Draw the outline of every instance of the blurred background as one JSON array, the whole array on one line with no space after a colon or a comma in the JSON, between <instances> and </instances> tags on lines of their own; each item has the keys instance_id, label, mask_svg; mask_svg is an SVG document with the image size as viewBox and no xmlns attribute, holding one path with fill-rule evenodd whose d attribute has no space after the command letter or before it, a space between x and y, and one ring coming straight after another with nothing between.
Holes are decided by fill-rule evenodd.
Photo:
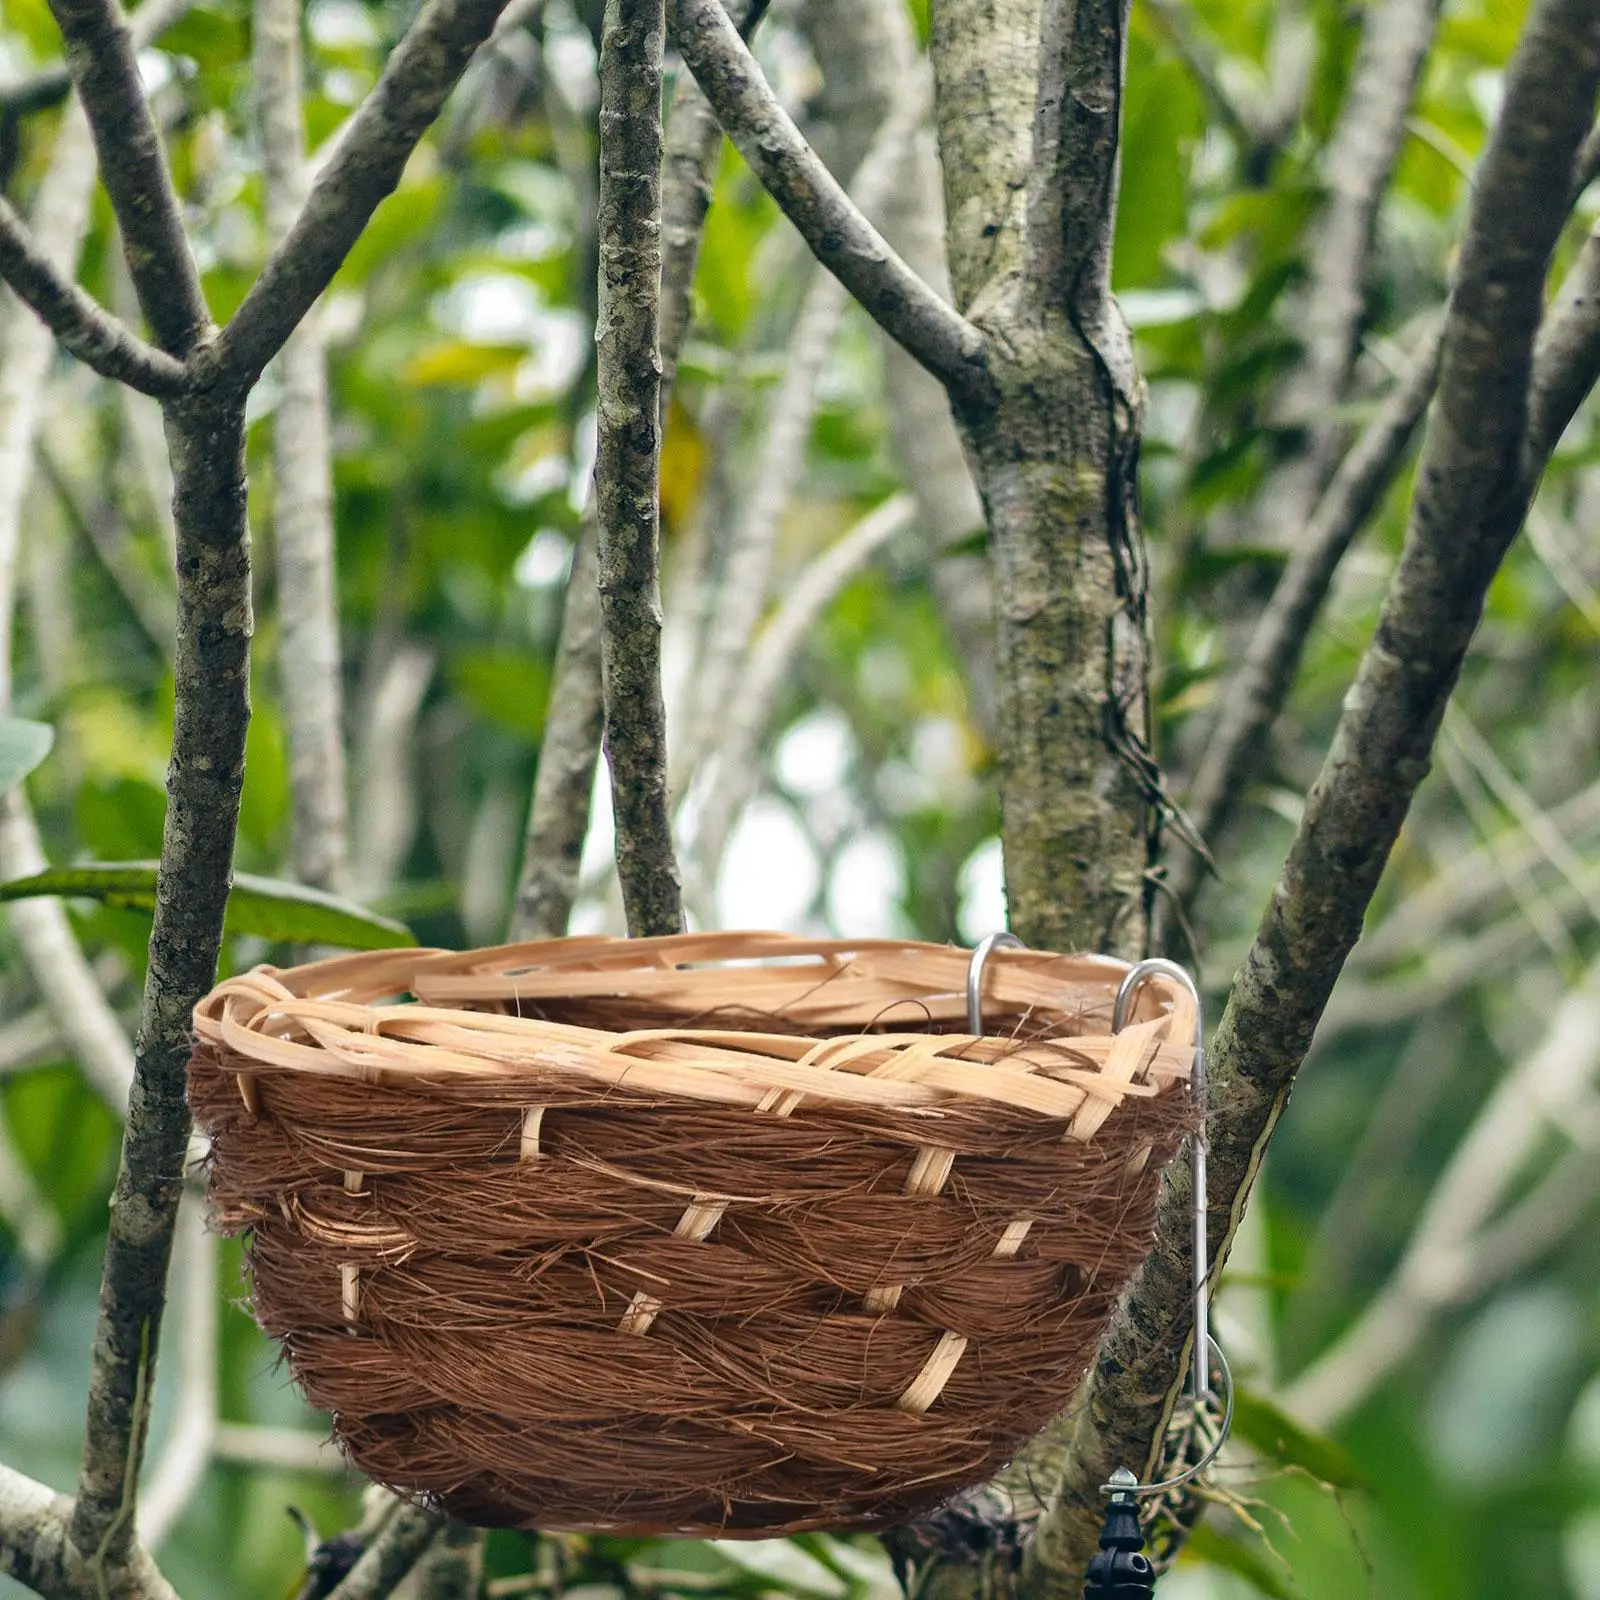
<instances>
[{"instance_id":1,"label":"blurred background","mask_svg":"<svg viewBox=\"0 0 1600 1600\"><path fill-rule=\"evenodd\" d=\"M1224 1284L1220 1325L1247 1393L1216 1510L1160 1593L1171 1600L1249 1596L1600 1600L1600 589L1600 461L1592 407L1573 425L1500 579L1429 776L1279 1134ZM662 486L668 677L689 899L695 923L972 942L1004 921L983 526L940 395L834 293L731 149L723 151L665 448ZM325 300L345 749L352 820L342 890L437 945L492 944L507 936L593 439L595 5L530 4L481 56ZM1307 425L1292 399L1308 368L1304 294L1320 268L1330 155L1368 11L1333 0L1152 0L1133 11L1115 277L1151 389L1141 486L1154 578L1157 746L1181 799L1245 632L1286 559ZM25 786L46 856L56 865L157 856L173 692L170 485L156 406L57 358L24 508L13 660L15 711L55 727L55 749ZM40 982L63 938L87 957L79 973L131 1027L142 977L148 915L77 900L0 913L0 1458L64 1490L75 1480L106 1207L119 1145L119 1056L69 1040L72 993ZM294 1594L306 1553L289 1504L327 1534L356 1519L361 1495L244 1309L238 1247L206 1236L197 1194L181 1228L142 1520L185 1600ZM1357 430L1404 372L1444 295L1470 183L1524 8L1514 0L1453 0L1444 7L1377 216L1357 352L1323 428ZM938 191L929 132L904 110L928 27L922 0L777 0L757 51L788 106L838 170L853 171L900 108L874 213L910 260L939 271ZM1219 1000L1270 890L1399 548L1409 485L1402 470L1345 560L1193 923L1205 986ZM140 57L169 141L214 315L236 306L268 249L246 9L201 3ZM715 1546L493 1536L488 1594L888 1596L894 1578L870 1539ZM239 868L293 876L282 642L297 594L280 580L271 435L283 383L272 370L254 395L250 469L259 619ZM306 111L314 151L369 88L410 11L374 0L308 0ZM62 113L6 111L4 94L58 54L45 0L5 0L0 33L0 177L20 205L42 180ZM572 928L621 931L602 771ZM108 305L132 305L103 195L95 198L80 279ZM229 970L297 951L240 933L224 949ZM1600 189L1579 198L1560 267L1595 223Z\"/></svg>"}]
</instances>

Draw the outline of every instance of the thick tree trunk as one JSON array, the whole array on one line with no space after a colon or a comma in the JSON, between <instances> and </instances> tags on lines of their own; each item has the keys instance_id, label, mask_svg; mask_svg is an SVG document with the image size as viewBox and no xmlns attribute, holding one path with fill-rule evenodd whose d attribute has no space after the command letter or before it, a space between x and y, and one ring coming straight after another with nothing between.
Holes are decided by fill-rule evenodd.
<instances>
[{"instance_id":1,"label":"thick tree trunk","mask_svg":"<svg viewBox=\"0 0 1600 1600\"><path fill-rule=\"evenodd\" d=\"M1000 398L991 415L961 418L987 516L995 595L1000 694L1002 816L1010 923L1029 944L1061 950L1096 950L1132 957L1143 951L1147 924L1147 876L1153 845L1145 737L1146 678L1144 567L1134 501L1138 411L1095 352L1064 317L1003 318L989 325L1007 356L993 367Z\"/></svg>"},{"instance_id":2,"label":"thick tree trunk","mask_svg":"<svg viewBox=\"0 0 1600 1600\"><path fill-rule=\"evenodd\" d=\"M1054 114L1040 83L1040 9L1008 0L948 0L934 9L933 55L953 283L959 308L989 336L994 405L957 411L987 517L996 609L1003 824L1009 920L1022 939L1042 947L1136 955L1144 949L1154 833L1146 726L1145 571L1134 483L1142 400L1128 333L1108 296L1109 201L1065 244L1082 258L1070 275L1055 266L1042 284L1032 263L1045 236L1068 234L1064 221L1025 214L1029 181ZM1121 69L1120 14L1109 4L1111 93L1098 112L1114 160ZM1067 207L1079 185L1060 175Z\"/></svg>"}]
</instances>

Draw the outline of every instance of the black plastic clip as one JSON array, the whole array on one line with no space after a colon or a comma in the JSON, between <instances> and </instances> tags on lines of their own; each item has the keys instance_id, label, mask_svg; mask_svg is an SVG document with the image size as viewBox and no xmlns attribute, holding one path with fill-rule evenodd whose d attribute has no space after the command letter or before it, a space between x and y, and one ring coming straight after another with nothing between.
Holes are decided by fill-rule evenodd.
<instances>
[{"instance_id":1,"label":"black plastic clip","mask_svg":"<svg viewBox=\"0 0 1600 1600\"><path fill-rule=\"evenodd\" d=\"M1150 1560L1142 1553L1145 1543L1134 1493L1139 1481L1124 1467L1115 1472L1106 1488L1112 1490L1099 1543L1099 1551L1089 1564L1084 1600L1152 1600L1156 1573Z\"/></svg>"}]
</instances>

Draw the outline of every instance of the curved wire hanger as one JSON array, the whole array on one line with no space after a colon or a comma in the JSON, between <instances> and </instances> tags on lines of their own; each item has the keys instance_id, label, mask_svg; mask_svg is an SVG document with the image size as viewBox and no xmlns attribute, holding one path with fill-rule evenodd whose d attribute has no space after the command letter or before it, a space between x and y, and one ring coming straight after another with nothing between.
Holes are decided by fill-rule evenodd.
<instances>
[{"instance_id":1,"label":"curved wire hanger","mask_svg":"<svg viewBox=\"0 0 1600 1600\"><path fill-rule=\"evenodd\" d=\"M1119 1470L1101 1491L1118 1495L1144 1496L1164 1492L1194 1480L1215 1460L1227 1439L1234 1414L1234 1382L1225 1354L1210 1330L1208 1282L1210 1269L1207 1204L1207 1138L1204 1111L1208 1104L1203 1008L1197 985L1186 969L1165 958L1153 957L1131 966L1120 984L1113 1007L1113 1031L1120 1031L1140 990L1153 978L1164 978L1185 988L1195 1007L1195 1035L1191 1087L1203 1115L1190 1137L1192 1205L1192 1292L1193 1340L1190 1362L1190 1389L1197 1410L1213 1399L1209 1372L1214 1361L1222 1378L1224 1409L1219 1432L1198 1461L1170 1478L1146 1484L1125 1468ZM983 1034L982 993L984 969L994 949L1026 947L1016 935L1003 931L989 934L976 945L969 963L966 989L968 1032Z\"/></svg>"}]
</instances>

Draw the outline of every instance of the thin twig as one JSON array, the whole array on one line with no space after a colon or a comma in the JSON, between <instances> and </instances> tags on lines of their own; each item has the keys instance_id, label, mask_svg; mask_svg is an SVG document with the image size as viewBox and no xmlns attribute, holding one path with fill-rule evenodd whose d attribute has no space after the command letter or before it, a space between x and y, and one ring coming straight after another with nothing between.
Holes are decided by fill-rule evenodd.
<instances>
[{"instance_id":1,"label":"thin twig","mask_svg":"<svg viewBox=\"0 0 1600 1600\"><path fill-rule=\"evenodd\" d=\"M886 331L941 380L958 403L980 403L990 394L984 336L912 272L857 209L787 116L718 0L671 0L670 15L679 49L733 143L816 255Z\"/></svg>"},{"instance_id":2,"label":"thin twig","mask_svg":"<svg viewBox=\"0 0 1600 1600\"><path fill-rule=\"evenodd\" d=\"M39 899L11 905L8 915L24 961L44 1001L90 1085L120 1115L126 1105L133 1069L130 1044L80 948L60 900ZM0 713L10 708L16 576L24 505L40 423L40 404L51 354L51 332L22 306L11 305L0 320L0 572ZM54 272L68 277L74 270L87 221L94 180L93 148L87 121L75 107L66 114L35 203L34 219L41 259ZM47 865L31 811L21 789L0 796L0 876L29 876Z\"/></svg>"},{"instance_id":3,"label":"thin twig","mask_svg":"<svg viewBox=\"0 0 1600 1600\"><path fill-rule=\"evenodd\" d=\"M672 840L660 652L662 627L659 574L660 353L661 56L665 25L662 0L607 0L600 55L600 303L596 338L598 428L594 491L599 523L598 560L606 749L616 825L617 864L630 932L637 937L676 933L684 926L679 874Z\"/></svg>"},{"instance_id":4,"label":"thin twig","mask_svg":"<svg viewBox=\"0 0 1600 1600\"><path fill-rule=\"evenodd\" d=\"M1559 827L1507 769L1490 744L1458 706L1448 706L1442 727L1446 736L1455 741L1501 806L1514 818L1548 863L1575 889L1584 894L1591 916L1600 923L1600 894L1586 889L1589 867L1569 843Z\"/></svg>"},{"instance_id":5,"label":"thin twig","mask_svg":"<svg viewBox=\"0 0 1600 1600\"><path fill-rule=\"evenodd\" d=\"M1344 392L1357 349L1379 211L1404 142L1407 115L1437 27L1440 0L1383 0L1368 11L1361 42L1335 128L1321 163L1329 197L1315 230L1310 255L1310 281L1305 303L1305 364L1291 388L1290 414L1309 422L1325 452L1338 440L1338 429L1329 427L1325 412Z\"/></svg>"},{"instance_id":6,"label":"thin twig","mask_svg":"<svg viewBox=\"0 0 1600 1600\"><path fill-rule=\"evenodd\" d=\"M72 87L67 62L63 61L41 69L25 78L0 86L0 118L24 114L51 108L63 102ZM134 51L146 49L192 10L196 0L146 0L128 18Z\"/></svg>"},{"instance_id":7,"label":"thin twig","mask_svg":"<svg viewBox=\"0 0 1600 1600\"><path fill-rule=\"evenodd\" d=\"M129 547L114 508L102 501L91 510L80 503L75 485L42 437L36 445L35 457L40 476L55 497L67 526L84 540L103 567L154 649L170 666L174 620L172 588L163 586L129 557Z\"/></svg>"},{"instance_id":8,"label":"thin twig","mask_svg":"<svg viewBox=\"0 0 1600 1600\"><path fill-rule=\"evenodd\" d=\"M314 307L286 342L279 360L281 393L274 417L272 519L280 624L279 673L289 749L292 860L295 877L314 888L344 890L349 856L349 820L343 728L342 665L336 593L331 450L325 343ZM253 61L265 180L268 235L277 243L288 233L307 193L300 39L300 0L254 0Z\"/></svg>"},{"instance_id":9,"label":"thin twig","mask_svg":"<svg viewBox=\"0 0 1600 1600\"><path fill-rule=\"evenodd\" d=\"M1146 12L1195 81L1219 121L1233 137L1243 154L1250 157L1263 142L1270 142L1278 131L1261 97L1243 95L1228 83L1223 50L1186 0L1146 0Z\"/></svg>"},{"instance_id":10,"label":"thin twig","mask_svg":"<svg viewBox=\"0 0 1600 1600\"><path fill-rule=\"evenodd\" d=\"M1345 705L1325 768L1310 793L1287 863L1235 985L1213 1046L1210 1128L1212 1230L1223 1257L1267 1144L1428 760L1429 750L1482 610L1485 593L1526 511L1527 491L1520 463L1527 389L1547 267L1564 221L1567 179L1577 147L1589 129L1600 76L1600 15L1588 0L1542 0L1534 6L1506 77L1502 112L1482 161L1446 328L1439 399L1429 428L1406 543L1376 632ZM1102 1347L1074 1427L1067 1478L1040 1530L1052 1571L1081 1573L1098 1533L1102 1482L1122 1461L1145 1467L1182 1381L1181 1334L1187 1306L1187 1251L1172 1243L1151 1255ZM1165 1185L1159 1236L1170 1242L1184 1239L1190 1201L1187 1178L1180 1173Z\"/></svg>"},{"instance_id":11,"label":"thin twig","mask_svg":"<svg viewBox=\"0 0 1600 1600\"><path fill-rule=\"evenodd\" d=\"M1196 831L1215 849L1235 816L1248 775L1292 685L1309 631L1342 557L1393 476L1437 383L1443 323L1425 333L1406 373L1329 484L1306 531L1296 545L1251 639L1241 671L1231 685L1192 786L1187 808ZM1521 452L1523 490L1530 495L1574 413L1600 377L1600 233L1592 233L1564 279L1555 302L1539 327L1529 380L1527 429ZM1175 900L1187 904L1201 885L1204 863L1185 849L1172 864L1169 881Z\"/></svg>"},{"instance_id":12,"label":"thin twig","mask_svg":"<svg viewBox=\"0 0 1600 1600\"><path fill-rule=\"evenodd\" d=\"M140 1537L150 1549L158 1548L193 1498L212 1459L219 1409L218 1239L206 1229L203 1201L189 1194L181 1204L174 1258L179 1280L179 1376L168 1440L152 1467L143 1491L138 1517Z\"/></svg>"},{"instance_id":13,"label":"thin twig","mask_svg":"<svg viewBox=\"0 0 1600 1600\"><path fill-rule=\"evenodd\" d=\"M413 643L397 649L384 668L357 722L361 732L356 744L355 777L356 811L363 824L356 834L350 892L365 902L387 893L399 877L417 827L417 801L414 768L417 721L437 664L431 653Z\"/></svg>"},{"instance_id":14,"label":"thin twig","mask_svg":"<svg viewBox=\"0 0 1600 1600\"><path fill-rule=\"evenodd\" d=\"M143 92L136 60L136 45L117 0L49 0L65 42L67 61L94 132L101 176L116 215L126 259L144 314L163 351L186 359L210 331L211 324L197 269L184 234L179 206L156 126Z\"/></svg>"},{"instance_id":15,"label":"thin twig","mask_svg":"<svg viewBox=\"0 0 1600 1600\"><path fill-rule=\"evenodd\" d=\"M774 555L783 518L803 470L819 398L819 387L845 315L846 293L836 276L816 267L803 300L769 412L761 452L749 482L748 499L731 537L702 656L693 673L693 705L696 712L674 771L692 772L727 715L749 646L767 603ZM926 116L931 85L925 70L908 72L851 185L850 198L864 216L871 217L882 207L901 167L910 141Z\"/></svg>"},{"instance_id":16,"label":"thin twig","mask_svg":"<svg viewBox=\"0 0 1600 1600\"><path fill-rule=\"evenodd\" d=\"M542 737L511 925L512 938L556 937L565 933L578 886L604 717L600 649L600 607L596 564L597 502L592 493L586 503L568 578L546 722ZM723 134L695 85L688 80L674 98L673 119L664 142L662 178L661 420L664 428L668 399L691 316L693 277ZM746 32L753 28L766 6L737 0L730 9Z\"/></svg>"},{"instance_id":17,"label":"thin twig","mask_svg":"<svg viewBox=\"0 0 1600 1600\"><path fill-rule=\"evenodd\" d=\"M390 53L379 81L348 124L292 226L278 244L239 309L204 354L198 368L201 377L226 377L239 384L252 381L284 344L333 277L379 204L396 188L409 157L481 43L489 37L506 0L429 0L399 45Z\"/></svg>"},{"instance_id":18,"label":"thin twig","mask_svg":"<svg viewBox=\"0 0 1600 1600\"><path fill-rule=\"evenodd\" d=\"M0 712L9 711L12 691L14 618L22 520L36 437L40 430L40 404L53 350L49 330L21 306L0 300ZM76 107L65 116L34 204L35 243L30 246L42 270L58 281L69 281L74 274L88 219L94 176L92 143L87 122ZM9 211L0 208L0 230Z\"/></svg>"},{"instance_id":19,"label":"thin twig","mask_svg":"<svg viewBox=\"0 0 1600 1600\"><path fill-rule=\"evenodd\" d=\"M126 1110L133 1073L133 1052L125 1029L110 1006L82 950L61 900L39 897L8 906L8 917L25 965L75 1063L98 1096L119 1116ZM0 797L0 875L7 879L31 876L48 867L31 810L19 789Z\"/></svg>"},{"instance_id":20,"label":"thin twig","mask_svg":"<svg viewBox=\"0 0 1600 1600\"><path fill-rule=\"evenodd\" d=\"M0 1030L0 1079L60 1058L71 1047L46 1006L39 1007L11 1017ZM12 874L1 865L0 870L8 879Z\"/></svg>"},{"instance_id":21,"label":"thin twig","mask_svg":"<svg viewBox=\"0 0 1600 1600\"><path fill-rule=\"evenodd\" d=\"M1576 963L1577 950L1563 920L1554 911L1547 898L1537 891L1531 877L1513 871L1504 848L1500 812L1489 792L1482 766L1456 735L1448 710L1436 750L1441 768L1478 834L1484 839L1486 846L1499 852L1502 880L1519 909L1561 971Z\"/></svg>"},{"instance_id":22,"label":"thin twig","mask_svg":"<svg viewBox=\"0 0 1600 1600\"><path fill-rule=\"evenodd\" d=\"M545 726L542 732L534 788L511 926L512 938L558 937L565 933L576 895L604 717L600 662L600 609L593 514L586 512L571 562Z\"/></svg>"},{"instance_id":23,"label":"thin twig","mask_svg":"<svg viewBox=\"0 0 1600 1600\"><path fill-rule=\"evenodd\" d=\"M1185 805L1195 831L1215 851L1238 809L1249 773L1260 760L1262 743L1281 710L1298 669L1313 622L1326 597L1339 564L1398 471L1435 389L1442 345L1443 318L1428 326L1406 371L1343 462L1321 498L1311 521L1290 547L1290 557L1253 632L1241 668L1229 684ZM1198 853L1181 846L1168 876L1174 900L1186 906L1193 898L1206 867Z\"/></svg>"},{"instance_id":24,"label":"thin twig","mask_svg":"<svg viewBox=\"0 0 1600 1600\"><path fill-rule=\"evenodd\" d=\"M1352 1326L1291 1384L1283 1400L1295 1414L1322 1429L1336 1424L1413 1353L1439 1313L1489 1289L1499 1278L1550 1246L1593 1203L1599 1182L1591 1153L1581 1164L1587 1181L1561 1205L1553 1205L1549 1184L1570 1190L1570 1175L1564 1162L1514 1210L1519 1230L1509 1232L1510 1215L1493 1227L1497 1247L1488 1260L1478 1246L1545 1134L1563 1129L1567 1117L1587 1100L1600 1067L1600 967L1563 1001L1538 1047L1506 1075L1478 1114L1431 1193L1398 1268Z\"/></svg>"},{"instance_id":25,"label":"thin twig","mask_svg":"<svg viewBox=\"0 0 1600 1600\"><path fill-rule=\"evenodd\" d=\"M662 217L661 331L663 415L674 378L679 354L691 320L692 291L722 138L722 128L699 86L690 75L684 74L675 90L664 141L662 171ZM743 38L748 39L767 9L767 0L731 0L725 8Z\"/></svg>"},{"instance_id":26,"label":"thin twig","mask_svg":"<svg viewBox=\"0 0 1600 1600\"><path fill-rule=\"evenodd\" d=\"M982 509L944 387L880 329L891 440L903 483L918 499L918 521L929 551L927 581L963 667L973 720L990 745L997 739L993 597L988 562L971 540L985 526ZM809 0L800 18L825 79L816 112L831 134L825 150L841 171L859 164L910 73L926 70L910 11L898 0ZM939 154L931 122L914 131L881 216L882 232L911 268L944 300L952 296L946 249L947 232Z\"/></svg>"},{"instance_id":27,"label":"thin twig","mask_svg":"<svg viewBox=\"0 0 1600 1600\"><path fill-rule=\"evenodd\" d=\"M881 503L838 538L801 572L750 650L739 678L739 690L726 702L721 733L705 764L716 780L699 817L694 844L696 875L700 882L714 883L730 830L752 791L757 749L768 727L780 696L823 613L851 579L894 537L912 523L919 508L910 494L897 494Z\"/></svg>"},{"instance_id":28,"label":"thin twig","mask_svg":"<svg viewBox=\"0 0 1600 1600\"><path fill-rule=\"evenodd\" d=\"M445 1527L445 1519L432 1512L402 1504L395 1510L346 1576L328 1595L327 1600L385 1600L412 1569Z\"/></svg>"},{"instance_id":29,"label":"thin twig","mask_svg":"<svg viewBox=\"0 0 1600 1600\"><path fill-rule=\"evenodd\" d=\"M49 327L68 352L104 376L128 384L145 393L161 397L179 393L185 382L184 367L170 356L144 343L120 324L69 278L54 268L9 203L0 196L0 277Z\"/></svg>"},{"instance_id":30,"label":"thin twig","mask_svg":"<svg viewBox=\"0 0 1600 1600\"><path fill-rule=\"evenodd\" d=\"M1452 923L1479 912L1501 897L1504 872L1531 875L1542 859L1548 859L1547 849L1530 838L1500 857L1486 846L1450 860L1447 868L1414 892L1364 935L1351 957L1350 966L1374 970L1440 945ZM1573 841L1600 827L1600 783L1592 784L1550 810L1547 819L1565 841Z\"/></svg>"},{"instance_id":31,"label":"thin twig","mask_svg":"<svg viewBox=\"0 0 1600 1600\"><path fill-rule=\"evenodd\" d=\"M1318 1041L1330 1041L1349 1032L1368 1032L1401 1025L1446 1006L1481 982L1486 972L1505 972L1517 967L1542 948L1542 938L1520 908L1472 936L1449 941L1428 954L1420 969L1388 981L1343 981L1335 990L1318 1026ZM1600 888L1600 867L1589 869L1578 887L1562 882L1545 896L1548 913L1570 931L1582 931L1592 925L1587 903Z\"/></svg>"},{"instance_id":32,"label":"thin twig","mask_svg":"<svg viewBox=\"0 0 1600 1600\"><path fill-rule=\"evenodd\" d=\"M1600 376L1600 231L1599 227L1590 234L1568 272L1542 326L1536 346L1533 378L1529 399L1530 414L1526 447L1527 459L1541 469L1555 449L1565 428Z\"/></svg>"},{"instance_id":33,"label":"thin twig","mask_svg":"<svg viewBox=\"0 0 1600 1600\"><path fill-rule=\"evenodd\" d=\"M292 1472L347 1473L351 1470L336 1445L326 1437L298 1429L222 1422L217 1424L213 1434L212 1453L216 1460Z\"/></svg>"}]
</instances>

